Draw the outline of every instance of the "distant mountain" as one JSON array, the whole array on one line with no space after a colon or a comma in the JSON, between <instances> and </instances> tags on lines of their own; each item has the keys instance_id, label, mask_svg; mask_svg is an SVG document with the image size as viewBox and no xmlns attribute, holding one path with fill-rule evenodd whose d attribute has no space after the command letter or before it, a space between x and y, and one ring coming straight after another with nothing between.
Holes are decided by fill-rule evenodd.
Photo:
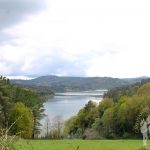
<instances>
[{"instance_id":1,"label":"distant mountain","mask_svg":"<svg viewBox=\"0 0 150 150\"><path fill-rule=\"evenodd\" d=\"M118 87L131 84L136 82L139 81L140 81L140 79L136 80L137 79L123 79L107 77L63 77L48 75L50 76L43 76L30 80L11 80L12 83L27 86L43 86L48 87L55 92L81 91L91 90L104 89L111 89L115 87ZM141 79L142 81L142 78Z\"/></svg>"},{"instance_id":2,"label":"distant mountain","mask_svg":"<svg viewBox=\"0 0 150 150\"><path fill-rule=\"evenodd\" d=\"M123 80L128 81L131 83L141 82L139 81L144 80L150 78L146 76L140 76L142 77L132 78L123 78Z\"/></svg>"}]
</instances>

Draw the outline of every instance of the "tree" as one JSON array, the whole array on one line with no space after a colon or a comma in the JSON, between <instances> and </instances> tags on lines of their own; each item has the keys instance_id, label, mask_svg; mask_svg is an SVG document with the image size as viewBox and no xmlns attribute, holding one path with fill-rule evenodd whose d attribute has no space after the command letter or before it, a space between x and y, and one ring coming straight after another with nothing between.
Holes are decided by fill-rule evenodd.
<instances>
[{"instance_id":1,"label":"tree","mask_svg":"<svg viewBox=\"0 0 150 150\"><path fill-rule=\"evenodd\" d=\"M8 119L11 111L12 103L10 102L10 98L6 96L5 97L1 91L0 93L0 115L1 123L1 127L4 128L8 126Z\"/></svg>"},{"instance_id":2,"label":"tree","mask_svg":"<svg viewBox=\"0 0 150 150\"><path fill-rule=\"evenodd\" d=\"M137 95L140 96L149 97L150 99L150 82L149 82L145 84L141 87L139 89L137 92Z\"/></svg>"},{"instance_id":3,"label":"tree","mask_svg":"<svg viewBox=\"0 0 150 150\"><path fill-rule=\"evenodd\" d=\"M99 104L98 109L99 115L101 118L106 109L114 106L114 103L112 99L110 98L104 98Z\"/></svg>"},{"instance_id":4,"label":"tree","mask_svg":"<svg viewBox=\"0 0 150 150\"><path fill-rule=\"evenodd\" d=\"M50 125L49 123L49 119L47 119L46 124L46 133L45 138L52 139L59 139L63 138L64 134L64 121L62 117L63 116L56 116L51 123Z\"/></svg>"},{"instance_id":5,"label":"tree","mask_svg":"<svg viewBox=\"0 0 150 150\"><path fill-rule=\"evenodd\" d=\"M50 130L51 126L50 120L48 116L47 117L45 123L45 137L48 137L49 135Z\"/></svg>"},{"instance_id":6,"label":"tree","mask_svg":"<svg viewBox=\"0 0 150 150\"><path fill-rule=\"evenodd\" d=\"M64 132L65 136L73 137L71 136L75 135L78 128L77 121L76 122L77 116L72 116L72 117L68 119L65 123L65 124Z\"/></svg>"},{"instance_id":7,"label":"tree","mask_svg":"<svg viewBox=\"0 0 150 150\"><path fill-rule=\"evenodd\" d=\"M102 119L103 127L104 131L103 132L105 137L110 138L112 138L114 136L113 123L114 123L113 120L113 109L114 111L113 107L109 108L104 112Z\"/></svg>"},{"instance_id":8,"label":"tree","mask_svg":"<svg viewBox=\"0 0 150 150\"><path fill-rule=\"evenodd\" d=\"M40 121L43 116L44 109L43 108L43 102L40 96L37 92L30 89L24 88L19 87L10 83L9 80L4 77L1 76L0 79L0 121L0 128L6 128L10 125L7 123L10 123L10 117L12 113L13 110L14 112L14 106L16 105L15 103L21 102L30 112L30 113L34 119L33 120L34 126L33 124L32 134L32 138L33 138L37 137L40 132Z\"/></svg>"},{"instance_id":9,"label":"tree","mask_svg":"<svg viewBox=\"0 0 150 150\"><path fill-rule=\"evenodd\" d=\"M66 129L70 136L78 137L82 137L83 134L86 128L91 128L93 123L94 123L95 119L98 115L96 104L91 101L89 101L85 106L85 107L78 112L77 116L75 116L68 120L65 125L65 129Z\"/></svg>"},{"instance_id":10,"label":"tree","mask_svg":"<svg viewBox=\"0 0 150 150\"><path fill-rule=\"evenodd\" d=\"M44 115L43 113L44 111L43 106L43 102L41 100L40 96L34 91L27 89L17 88L16 91L16 100L14 101L19 102L21 102L25 104L32 112L34 118L34 122L32 138L34 139L34 138L38 137L38 136L40 133L40 125L41 127L40 121Z\"/></svg>"},{"instance_id":11,"label":"tree","mask_svg":"<svg viewBox=\"0 0 150 150\"><path fill-rule=\"evenodd\" d=\"M13 108L12 113L10 117L10 120L9 125L11 126L13 123L14 125L12 127L11 132L11 133L15 135L16 133L20 133L21 137L26 138L31 138L33 129L33 116L29 109L23 104L23 103L19 102L15 104Z\"/></svg>"}]
</instances>

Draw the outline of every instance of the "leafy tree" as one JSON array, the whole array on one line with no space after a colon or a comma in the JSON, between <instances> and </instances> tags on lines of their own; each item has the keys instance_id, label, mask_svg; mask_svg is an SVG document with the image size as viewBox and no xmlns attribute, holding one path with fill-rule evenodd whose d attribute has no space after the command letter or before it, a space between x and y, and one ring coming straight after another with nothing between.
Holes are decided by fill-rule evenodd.
<instances>
[{"instance_id":1,"label":"leafy tree","mask_svg":"<svg viewBox=\"0 0 150 150\"><path fill-rule=\"evenodd\" d=\"M143 86L138 89L137 94L139 96L150 97L150 82L147 83L143 85Z\"/></svg>"},{"instance_id":2,"label":"leafy tree","mask_svg":"<svg viewBox=\"0 0 150 150\"><path fill-rule=\"evenodd\" d=\"M32 138L36 138L40 132L40 125L41 127L40 121L43 116L44 116L43 111L44 113L43 105L43 101L41 100L39 95L34 91L32 91L28 89L23 89L18 87L16 90L16 102L22 102L28 107L29 107L32 112L34 118L34 122L33 131Z\"/></svg>"},{"instance_id":3,"label":"leafy tree","mask_svg":"<svg viewBox=\"0 0 150 150\"><path fill-rule=\"evenodd\" d=\"M67 132L71 135L73 134L77 137L82 137L83 134L86 128L91 128L93 123L94 123L96 115L97 116L98 116L97 107L96 109L96 104L91 101L89 101L85 106L84 108L79 111L77 116L73 117L67 121L66 126L67 126L66 128Z\"/></svg>"},{"instance_id":4,"label":"leafy tree","mask_svg":"<svg viewBox=\"0 0 150 150\"><path fill-rule=\"evenodd\" d=\"M112 138L114 136L113 133L114 135L113 127L114 123L113 125L114 121L113 123L113 109L114 111L113 107L109 108L104 112L102 119L103 126L104 132L104 136L108 138Z\"/></svg>"},{"instance_id":5,"label":"leafy tree","mask_svg":"<svg viewBox=\"0 0 150 150\"><path fill-rule=\"evenodd\" d=\"M135 133L135 129L139 131L139 126L141 119L146 118L150 115L150 82L144 81L142 82L134 85L130 85L130 86L127 90L125 87L116 89L114 93L112 92L113 90L109 91L106 95L109 97L104 97L104 99L100 102L98 106L93 106L95 105L90 102L84 106L86 107L81 109L77 115L69 120L66 125L68 126L67 130L70 131L67 133L76 135L77 133L81 133L80 134L79 138L83 136L86 130L86 135L93 133L93 130L91 130L91 128L93 129L99 133L99 137L111 138L116 137L128 137L139 136L139 134Z\"/></svg>"},{"instance_id":6,"label":"leafy tree","mask_svg":"<svg viewBox=\"0 0 150 150\"><path fill-rule=\"evenodd\" d=\"M3 128L7 126L8 125L8 121L11 110L12 104L10 101L10 98L5 96L4 97L2 92L0 92L0 109L1 123L1 127Z\"/></svg>"},{"instance_id":7,"label":"leafy tree","mask_svg":"<svg viewBox=\"0 0 150 150\"><path fill-rule=\"evenodd\" d=\"M104 98L99 104L98 108L99 116L102 117L103 113L104 115L105 110L111 107L113 107L114 103L112 99L108 98Z\"/></svg>"},{"instance_id":8,"label":"leafy tree","mask_svg":"<svg viewBox=\"0 0 150 150\"><path fill-rule=\"evenodd\" d=\"M77 116L72 116L72 117L68 119L65 123L65 125L64 132L66 136L69 135L72 137L72 135L75 135L77 130L78 130L77 120L76 122L77 118Z\"/></svg>"},{"instance_id":9,"label":"leafy tree","mask_svg":"<svg viewBox=\"0 0 150 150\"><path fill-rule=\"evenodd\" d=\"M10 117L10 123L9 121L10 127L13 123L14 125L12 126L11 133L13 134L20 133L21 137L26 138L31 138L33 129L33 116L29 109L22 103L20 102L18 102L14 105L11 116Z\"/></svg>"},{"instance_id":10,"label":"leafy tree","mask_svg":"<svg viewBox=\"0 0 150 150\"><path fill-rule=\"evenodd\" d=\"M43 108L43 100L37 92L30 89L24 88L19 87L11 84L7 78L1 76L0 79L0 120L1 120L0 124L0 128L7 128L10 121L10 117L14 108L15 103L20 103L20 102L24 104L26 108L28 108L34 119L33 120L33 121L32 138L35 138L40 132L40 121L43 116L44 109Z\"/></svg>"}]
</instances>

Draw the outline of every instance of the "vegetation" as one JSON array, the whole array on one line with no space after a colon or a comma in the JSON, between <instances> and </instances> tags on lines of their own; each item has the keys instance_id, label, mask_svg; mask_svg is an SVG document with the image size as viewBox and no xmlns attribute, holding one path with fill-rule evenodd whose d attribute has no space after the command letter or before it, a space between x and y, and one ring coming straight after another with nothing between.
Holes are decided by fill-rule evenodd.
<instances>
[{"instance_id":1,"label":"vegetation","mask_svg":"<svg viewBox=\"0 0 150 150\"><path fill-rule=\"evenodd\" d=\"M16 135L10 136L9 137L8 133L10 129L11 128L6 128L8 129L1 129L0 132L0 149L3 150L15 150L16 148L16 144L15 146L17 139L16 141L17 137Z\"/></svg>"},{"instance_id":2,"label":"vegetation","mask_svg":"<svg viewBox=\"0 0 150 150\"><path fill-rule=\"evenodd\" d=\"M33 122L34 119L33 116L28 107L26 107L23 103L19 102L17 102L12 109L12 112L10 116L10 122L8 123L12 124L16 121L17 121L12 127L11 132L14 136L17 132L18 133L22 136L21 137L27 138L31 138L32 134L33 126L34 125Z\"/></svg>"},{"instance_id":3,"label":"vegetation","mask_svg":"<svg viewBox=\"0 0 150 150\"><path fill-rule=\"evenodd\" d=\"M128 92L125 87L115 90L115 92L110 91L106 94L104 99L100 102L98 106L91 101L89 101L87 105L82 109L79 111L77 115L69 119L66 123L65 130L71 138L81 138L86 139L84 138L90 139L95 138L93 139L104 138L137 138L141 136L140 129L140 122L144 118L148 117L149 114L150 116L150 82L149 82L144 81L139 84L132 85L128 90Z\"/></svg>"},{"instance_id":4,"label":"vegetation","mask_svg":"<svg viewBox=\"0 0 150 150\"><path fill-rule=\"evenodd\" d=\"M64 131L63 133L64 127L64 121L62 117L63 116L55 116L51 123L49 119L47 116L45 127L45 132L43 136L40 138L47 139L63 139L64 137Z\"/></svg>"},{"instance_id":5,"label":"vegetation","mask_svg":"<svg viewBox=\"0 0 150 150\"><path fill-rule=\"evenodd\" d=\"M13 135L19 132L21 137L26 138L33 138L37 137L40 131L40 121L43 115L43 111L44 111L43 107L43 103L39 94L38 95L35 91L24 88L21 88L17 86L10 84L9 80L4 77L1 76L0 79L0 125L0 129L6 129L13 124L13 126L10 130L8 134ZM16 122L15 123L15 124L12 123Z\"/></svg>"},{"instance_id":6,"label":"vegetation","mask_svg":"<svg viewBox=\"0 0 150 150\"><path fill-rule=\"evenodd\" d=\"M104 99L105 97L109 98L112 98L114 102L117 102L122 96L127 95L125 96L130 96L134 95L141 86L148 82L150 82L150 79L148 78L146 79L142 79L141 82L137 82L133 84L128 85L115 88L111 89L106 93L104 95Z\"/></svg>"},{"instance_id":7,"label":"vegetation","mask_svg":"<svg viewBox=\"0 0 150 150\"><path fill-rule=\"evenodd\" d=\"M124 85L128 85L142 80L142 78L130 79L132 80L126 79L122 79L106 77L67 77L49 76L44 76L29 80L12 80L11 82L19 85L36 87L40 87L40 85L44 89L49 87L51 89L55 92L59 92L78 91L85 91L89 90L106 89L111 89L117 87L123 86Z\"/></svg>"},{"instance_id":8,"label":"vegetation","mask_svg":"<svg viewBox=\"0 0 150 150\"><path fill-rule=\"evenodd\" d=\"M138 83L123 87L114 89L109 91L105 94L103 99L98 105L90 101L79 111L77 115L72 117L64 123L63 119L59 115L51 122L47 119L45 132L44 139L60 139L67 138L74 139L78 138L87 139L104 139L99 141L95 140L94 141L68 140L57 141L37 140L36 141L24 140L16 141L16 135L28 139L33 138L37 138L40 132L40 121L43 116L43 95L49 92L48 89L44 94L44 88L35 88L34 86L29 89L25 86L22 88L18 86L10 84L10 81L4 77L0 76L0 81L0 130L1 128L0 143L1 149L21 149L46 149L51 149L80 150L80 149L84 150L90 149L94 150L101 149L110 149L115 150L119 149L126 150L134 149L138 150L143 149L142 145L142 141L134 140L103 140L106 138L112 139L125 138L137 138L141 137L140 130L140 123L143 118L147 118L150 113L150 84L149 80L144 80ZM144 147L147 149L150 147Z\"/></svg>"},{"instance_id":9,"label":"vegetation","mask_svg":"<svg viewBox=\"0 0 150 150\"><path fill-rule=\"evenodd\" d=\"M27 141L23 140L25 141L19 141L15 146L22 145L22 148L19 149L23 150L60 150L144 150L144 148L142 146L142 140L37 140ZM146 150L149 150L150 148L149 144Z\"/></svg>"},{"instance_id":10,"label":"vegetation","mask_svg":"<svg viewBox=\"0 0 150 150\"><path fill-rule=\"evenodd\" d=\"M16 86L26 89L28 89L35 92L40 96L41 100L43 100L43 102L50 98L52 98L54 96L54 92L50 89L51 88L47 86L43 86L29 85L15 84Z\"/></svg>"},{"instance_id":11,"label":"vegetation","mask_svg":"<svg viewBox=\"0 0 150 150\"><path fill-rule=\"evenodd\" d=\"M90 139L97 138L116 138L125 137L123 138L132 137L137 137L141 134L137 134L134 130L139 131L139 125L136 124L138 116L141 112L144 118L150 113L150 96L149 92L150 86L149 80L143 80L141 83L125 86L108 91L108 92L98 106L90 100L83 109L81 109L77 115L69 119L65 124L64 135L62 132L64 126L63 122L60 117L55 120L53 125L47 124L46 138L55 139L60 139L64 137ZM10 84L9 80L1 76L0 81L0 117L1 121L0 124L0 128L6 128L10 125L17 120L14 126L10 129L10 134L20 133L20 136L24 138L36 138L40 132L40 121L43 115L43 102L41 98L42 92L37 93L36 90L42 91L44 96L44 89L36 88L31 86L29 90L26 86L23 88ZM77 81L71 78L69 82ZM95 80L98 78L94 78Z\"/></svg>"}]
</instances>

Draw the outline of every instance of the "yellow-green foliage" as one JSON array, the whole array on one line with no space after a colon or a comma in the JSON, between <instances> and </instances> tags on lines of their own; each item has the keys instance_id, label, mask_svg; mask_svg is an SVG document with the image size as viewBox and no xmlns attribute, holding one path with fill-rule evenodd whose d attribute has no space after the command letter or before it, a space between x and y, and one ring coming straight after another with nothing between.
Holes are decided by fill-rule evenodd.
<instances>
[{"instance_id":1,"label":"yellow-green foliage","mask_svg":"<svg viewBox=\"0 0 150 150\"><path fill-rule=\"evenodd\" d=\"M10 125L14 123L13 127L12 125L12 130L10 130L14 133L12 134L18 134L22 136L20 137L27 138L31 138L32 134L33 126L33 116L28 108L29 107L26 107L23 103L19 102L18 102L14 105L11 116L10 117Z\"/></svg>"},{"instance_id":2,"label":"yellow-green foliage","mask_svg":"<svg viewBox=\"0 0 150 150\"><path fill-rule=\"evenodd\" d=\"M127 95L123 95L118 99L119 100L114 102L113 96L112 98L106 98L106 97L101 101L97 107L90 107L93 106L89 103L82 109L79 112L76 117L77 118L72 118L68 124L68 129L69 133L74 134L76 134L80 128L82 135L79 137L83 137L84 133L88 128L92 128L96 130L99 134L99 138L103 137L106 138L110 138L123 137L125 138L130 137L130 138L141 135L139 131L139 134L135 133L135 127L139 129L140 129L138 123L139 125L141 119L146 118L149 114L150 116L150 83L146 83L146 84L140 86L136 92L131 96ZM140 117L137 124L137 118L139 118L140 115ZM120 93L120 89L118 92ZM89 110L86 108L90 108Z\"/></svg>"},{"instance_id":3,"label":"yellow-green foliage","mask_svg":"<svg viewBox=\"0 0 150 150\"><path fill-rule=\"evenodd\" d=\"M145 84L140 88L139 87L138 93L137 91L138 96L145 96L150 97L150 82L149 82Z\"/></svg>"}]
</instances>

